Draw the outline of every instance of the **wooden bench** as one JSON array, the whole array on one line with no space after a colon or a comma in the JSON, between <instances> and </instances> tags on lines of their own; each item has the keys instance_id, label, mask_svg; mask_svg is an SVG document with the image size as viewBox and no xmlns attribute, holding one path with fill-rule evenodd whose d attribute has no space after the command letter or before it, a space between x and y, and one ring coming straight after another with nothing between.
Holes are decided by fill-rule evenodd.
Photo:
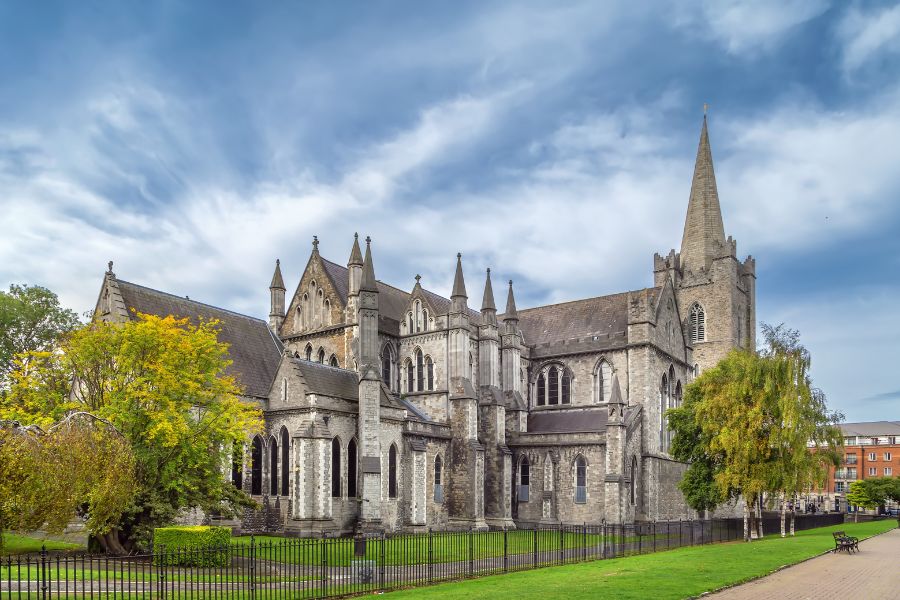
<instances>
[{"instance_id":1,"label":"wooden bench","mask_svg":"<svg viewBox=\"0 0 900 600\"><path fill-rule=\"evenodd\" d=\"M846 535L844 531L833 531L833 536L835 543L835 547L834 552L838 552L846 549L849 554L853 551L859 551L858 546L858 538Z\"/></svg>"}]
</instances>

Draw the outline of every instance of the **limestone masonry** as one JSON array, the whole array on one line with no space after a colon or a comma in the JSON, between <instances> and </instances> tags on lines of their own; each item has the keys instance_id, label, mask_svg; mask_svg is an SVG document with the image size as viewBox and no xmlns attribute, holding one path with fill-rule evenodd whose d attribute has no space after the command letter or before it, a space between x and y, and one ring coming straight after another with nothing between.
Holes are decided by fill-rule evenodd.
<instances>
[{"instance_id":1,"label":"limestone masonry","mask_svg":"<svg viewBox=\"0 0 900 600\"><path fill-rule=\"evenodd\" d=\"M676 486L685 468L667 453L672 437L662 413L681 403L683 386L735 347L755 348L755 260L738 261L735 241L725 235L704 117L680 252L654 256L654 287L541 307L517 309L512 281L505 285L506 309L498 314L490 271L486 273L480 312L470 308L461 255L457 256L454 286L449 300L416 284L408 292L376 280L372 241L354 239L346 268L320 256L315 238L308 262L290 298L277 260L271 286L269 323L117 279L109 267L95 312L100 319L130 319L133 312L221 320L221 340L230 344L231 372L264 413L266 431L235 450L230 479L260 501L261 510L249 510L239 525L246 530L277 531L300 535L447 528L511 527L536 524L625 522L695 517Z\"/></svg>"}]
</instances>

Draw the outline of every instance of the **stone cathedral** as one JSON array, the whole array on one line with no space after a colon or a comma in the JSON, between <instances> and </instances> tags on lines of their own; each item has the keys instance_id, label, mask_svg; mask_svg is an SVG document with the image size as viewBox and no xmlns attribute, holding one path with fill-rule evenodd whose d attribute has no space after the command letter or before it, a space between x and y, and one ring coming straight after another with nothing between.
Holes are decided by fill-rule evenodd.
<instances>
[{"instance_id":1,"label":"stone cathedral","mask_svg":"<svg viewBox=\"0 0 900 600\"><path fill-rule=\"evenodd\" d=\"M270 286L271 307L268 322L120 280L108 269L96 310L99 319L122 320L136 312L221 320L220 339L230 344L231 368L248 399L263 408L266 432L247 441L226 476L261 503L235 526L300 535L451 528L478 529L566 523L614 523L694 517L676 486L686 466L668 455L671 438L663 412L681 403L683 386L735 347L755 348L755 260L738 261L735 241L725 235L704 116L680 251L653 257L653 287L520 310L511 281L502 285L503 311L498 311L490 269L479 278L480 307L470 299L461 255L456 256L454 285L449 300L422 287L418 275L410 291L377 280L376 243L353 239L346 267L320 256L317 239L293 293L289 297L278 260Z\"/></svg>"}]
</instances>

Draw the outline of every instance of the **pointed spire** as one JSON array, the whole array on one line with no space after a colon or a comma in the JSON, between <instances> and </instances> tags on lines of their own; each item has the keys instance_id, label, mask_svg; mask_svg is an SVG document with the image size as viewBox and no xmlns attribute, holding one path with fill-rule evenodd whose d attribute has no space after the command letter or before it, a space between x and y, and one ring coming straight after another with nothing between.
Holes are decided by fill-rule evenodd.
<instances>
[{"instance_id":1,"label":"pointed spire","mask_svg":"<svg viewBox=\"0 0 900 600\"><path fill-rule=\"evenodd\" d=\"M487 268L486 280L481 311L490 310L496 311L496 309L490 274L491 272L490 268Z\"/></svg>"},{"instance_id":2,"label":"pointed spire","mask_svg":"<svg viewBox=\"0 0 900 600\"><path fill-rule=\"evenodd\" d=\"M463 274L461 263L461 253L457 253L457 263L454 282L451 295L451 299L457 297L467 298L467 296Z\"/></svg>"},{"instance_id":3,"label":"pointed spire","mask_svg":"<svg viewBox=\"0 0 900 600\"><path fill-rule=\"evenodd\" d=\"M518 321L518 317L513 288L513 281L509 280L508 296L504 318L504 321L508 321L513 320Z\"/></svg>"},{"instance_id":4,"label":"pointed spire","mask_svg":"<svg viewBox=\"0 0 900 600\"><path fill-rule=\"evenodd\" d=\"M276 289L285 290L283 279L280 267L280 259L276 259L276 265L272 280L269 287L271 289Z\"/></svg>"},{"instance_id":5,"label":"pointed spire","mask_svg":"<svg viewBox=\"0 0 900 600\"><path fill-rule=\"evenodd\" d=\"M710 262L717 254L717 249L725 244L725 236L720 204L718 195L708 134L707 118L705 113L703 122L693 177L681 248L680 262L695 270L708 266Z\"/></svg>"},{"instance_id":6,"label":"pointed spire","mask_svg":"<svg viewBox=\"0 0 900 600\"><path fill-rule=\"evenodd\" d=\"M363 259L358 239L358 233L354 233L354 242L352 248L350 257L348 263L348 267L353 266L363 266Z\"/></svg>"},{"instance_id":7,"label":"pointed spire","mask_svg":"<svg viewBox=\"0 0 900 600\"><path fill-rule=\"evenodd\" d=\"M611 384L611 388L609 404L625 404L625 403L622 397L621 389L618 378L617 374L613 373Z\"/></svg>"},{"instance_id":8,"label":"pointed spire","mask_svg":"<svg viewBox=\"0 0 900 600\"><path fill-rule=\"evenodd\" d=\"M364 263L360 287L360 291L378 292L377 283L375 276L370 246L371 242L371 237L366 237L366 247Z\"/></svg>"}]
</instances>

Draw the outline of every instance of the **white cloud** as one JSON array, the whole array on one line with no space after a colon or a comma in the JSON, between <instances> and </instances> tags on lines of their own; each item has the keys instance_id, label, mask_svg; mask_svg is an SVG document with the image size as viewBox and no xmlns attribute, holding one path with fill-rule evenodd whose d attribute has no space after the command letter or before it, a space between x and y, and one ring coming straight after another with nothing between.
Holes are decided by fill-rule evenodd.
<instances>
[{"instance_id":1,"label":"white cloud","mask_svg":"<svg viewBox=\"0 0 900 600\"><path fill-rule=\"evenodd\" d=\"M705 0L698 16L692 3L688 9L685 4L675 3L677 14L676 22L683 30L696 31L721 43L730 54L739 55L773 50L796 27L816 18L827 10L829 3L824 0L758 0L751 2L740 0Z\"/></svg>"},{"instance_id":2,"label":"white cloud","mask_svg":"<svg viewBox=\"0 0 900 600\"><path fill-rule=\"evenodd\" d=\"M843 47L843 69L848 73L855 71L881 53L900 53L900 4L895 6L864 12L855 6L848 9L837 29L837 36Z\"/></svg>"}]
</instances>

